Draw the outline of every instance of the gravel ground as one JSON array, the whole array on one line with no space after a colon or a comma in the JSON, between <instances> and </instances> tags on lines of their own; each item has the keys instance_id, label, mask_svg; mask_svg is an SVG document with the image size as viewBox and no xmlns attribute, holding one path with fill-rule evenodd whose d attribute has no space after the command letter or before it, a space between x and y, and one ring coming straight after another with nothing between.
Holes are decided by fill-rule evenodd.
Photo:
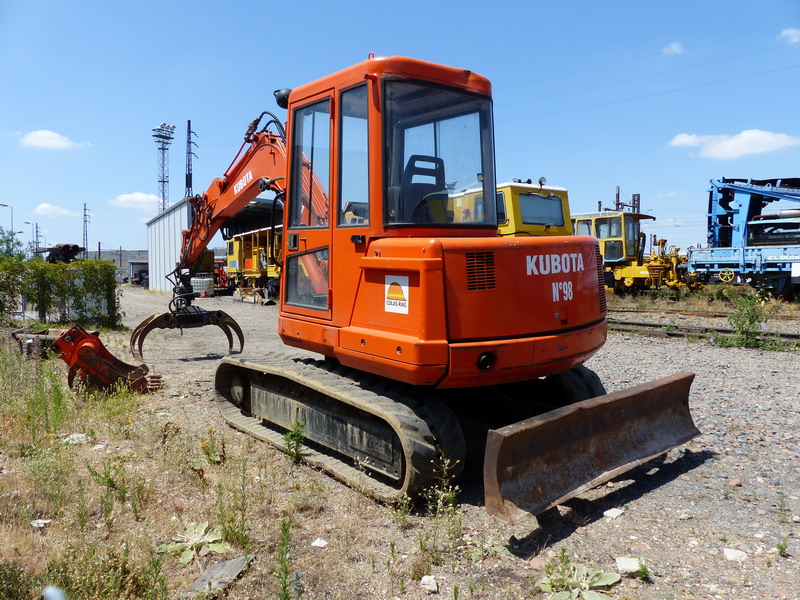
<instances>
[{"instance_id":1,"label":"gravel ground","mask_svg":"<svg viewBox=\"0 0 800 600\"><path fill-rule=\"evenodd\" d=\"M563 547L572 561L607 570L617 570L616 558L639 558L649 571L649 580L628 576L610 592L613 598L660 599L800 599L800 395L797 381L798 353L714 347L709 344L611 333L605 347L588 362L610 392L680 371L696 372L690 400L692 415L703 436L670 453L658 469L651 463L539 517L538 522L507 526L488 517L480 505L477 483L466 481L459 512L463 529L462 545L432 571L442 598L537 598L530 583ZM400 561L413 559L420 533L401 531L393 524L391 508L353 499L353 491L319 473L331 505L320 521L307 524L307 544L297 549L297 562L307 575L306 598L342 597L314 580L313 571L325 560L327 575L339 579L337 589L350 589L350 598L420 598L428 596L415 580L399 588L386 569L389 540L396 540ZM155 404L182 394L188 408L180 416L198 426L223 426L211 400L215 360L228 350L224 335L214 327L188 331L181 337L176 331L154 331L144 344L144 357L153 371L163 373L168 388L151 399ZM198 300L200 306L225 310L242 325L247 340L243 356L252 356L283 348L276 332L277 308L222 297ZM165 309L168 297L125 286L122 301L126 324L132 327L151 314ZM345 528L324 551L309 546L320 529L330 528L335 513L336 528ZM229 598L263 598L252 583L232 588ZM106 344L117 356L126 356L126 336L110 337ZM490 551L473 552L504 545L511 553ZM608 509L621 509L619 517L606 516ZM797 328L797 324L781 324L781 329Z\"/></svg>"},{"instance_id":2,"label":"gravel ground","mask_svg":"<svg viewBox=\"0 0 800 600\"><path fill-rule=\"evenodd\" d=\"M611 334L605 347L589 363L611 391L679 370L696 372L690 400L693 417L703 435L688 445L651 489L645 484L645 494L622 502L626 513L613 521L603 517L591 525L597 530L570 537L576 548L600 562L604 555L640 556L656 575L656 583L639 589L634 598L799 598L800 571L795 557L781 557L778 548L788 544L783 554L800 554L800 395L794 374L799 364L797 353L720 348L708 344Z\"/></svg>"}]
</instances>

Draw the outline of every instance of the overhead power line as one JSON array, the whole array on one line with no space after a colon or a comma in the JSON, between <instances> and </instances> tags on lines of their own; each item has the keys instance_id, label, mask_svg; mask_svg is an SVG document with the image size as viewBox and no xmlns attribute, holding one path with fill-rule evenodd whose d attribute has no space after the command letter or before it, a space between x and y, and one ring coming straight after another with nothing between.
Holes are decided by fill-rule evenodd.
<instances>
[{"instance_id":1,"label":"overhead power line","mask_svg":"<svg viewBox=\"0 0 800 600\"><path fill-rule=\"evenodd\" d=\"M526 103L577 93L595 90L600 88L607 87L640 80L648 78L660 76L733 60L793 45L788 43L769 47L749 52L730 56L695 64L636 76L624 79L604 82L596 85L538 96L522 98L523 99L500 103L501 106L508 106L518 104Z\"/></svg>"},{"instance_id":2,"label":"overhead power line","mask_svg":"<svg viewBox=\"0 0 800 600\"><path fill-rule=\"evenodd\" d=\"M494 88L495 92L518 87L537 85L547 81L596 71L658 57L663 55L663 51L659 50L658 52L636 57L633 57L607 64L591 66L573 71L564 71L547 77L539 78L530 81L520 82L506 86L499 86ZM693 48L728 39L735 38L741 38L743 35L800 22L800 19L796 18L791 20L774 23L751 29L741 30L717 37L690 44L684 46L684 50L689 50Z\"/></svg>"},{"instance_id":3,"label":"overhead power line","mask_svg":"<svg viewBox=\"0 0 800 600\"><path fill-rule=\"evenodd\" d=\"M693 89L726 83L763 75L800 68L800 64L774 69L718 80L705 82L689 86L634 96L603 102L557 110L514 118L506 119L497 119L498 123L514 122L554 115L623 103L647 98L676 93Z\"/></svg>"}]
</instances>

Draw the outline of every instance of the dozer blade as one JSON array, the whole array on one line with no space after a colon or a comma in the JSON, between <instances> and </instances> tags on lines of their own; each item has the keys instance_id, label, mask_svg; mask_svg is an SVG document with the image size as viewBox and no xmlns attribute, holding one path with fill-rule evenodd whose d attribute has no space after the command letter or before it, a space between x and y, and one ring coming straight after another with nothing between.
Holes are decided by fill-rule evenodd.
<instances>
[{"instance_id":1,"label":"dozer blade","mask_svg":"<svg viewBox=\"0 0 800 600\"><path fill-rule=\"evenodd\" d=\"M679 373L655 381L573 404L488 432L484 466L485 505L489 513L511 523L527 514L536 515L690 440L700 434L691 417L688 404L689 390L694 377L694 373Z\"/></svg>"},{"instance_id":2,"label":"dozer blade","mask_svg":"<svg viewBox=\"0 0 800 600\"><path fill-rule=\"evenodd\" d=\"M174 312L169 312L153 315L146 319L135 328L130 339L130 348L132 356L139 361L143 361L142 348L146 336L154 329L172 329L177 328L184 329L201 327L209 325L218 326L226 336L229 344L229 353L240 353L244 345L244 334L238 323L229 315L223 311L216 311L210 312L195 306L190 306ZM239 350L234 350L233 332L236 333L239 343Z\"/></svg>"},{"instance_id":3,"label":"dozer blade","mask_svg":"<svg viewBox=\"0 0 800 600\"><path fill-rule=\"evenodd\" d=\"M88 389L108 390L120 382L137 391L144 392L154 391L162 387L161 375L150 374L147 366L143 364L136 366L122 362L107 350L97 335L90 334L77 325L73 325L51 344L50 348L69 365L68 383L71 388L77 377Z\"/></svg>"}]
</instances>

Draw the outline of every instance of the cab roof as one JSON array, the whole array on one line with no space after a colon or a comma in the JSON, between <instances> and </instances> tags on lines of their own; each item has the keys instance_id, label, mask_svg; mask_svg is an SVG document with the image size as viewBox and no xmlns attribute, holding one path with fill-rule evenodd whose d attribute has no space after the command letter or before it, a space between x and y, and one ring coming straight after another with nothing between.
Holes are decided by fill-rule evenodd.
<instances>
[{"instance_id":1,"label":"cab roof","mask_svg":"<svg viewBox=\"0 0 800 600\"><path fill-rule=\"evenodd\" d=\"M419 79L456 87L487 96L491 96L491 83L487 78L471 71L406 57L392 56L394 57L375 57L293 89L290 96L290 103L296 102L336 87L346 87L367 79L390 77Z\"/></svg>"}]
</instances>

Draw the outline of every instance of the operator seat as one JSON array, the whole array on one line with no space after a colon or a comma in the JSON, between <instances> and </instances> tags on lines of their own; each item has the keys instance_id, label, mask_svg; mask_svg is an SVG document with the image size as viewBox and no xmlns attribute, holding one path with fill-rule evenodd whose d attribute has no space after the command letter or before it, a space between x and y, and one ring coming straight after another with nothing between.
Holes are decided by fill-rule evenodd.
<instances>
[{"instance_id":1,"label":"operator seat","mask_svg":"<svg viewBox=\"0 0 800 600\"><path fill-rule=\"evenodd\" d=\"M406 214L410 216L413 222L447 222L446 200L447 194L445 183L444 162L441 158L423 155L411 155L408 160L403 173L402 186L402 192L403 204ZM425 197L438 192L436 195L427 200ZM438 206L428 206L430 200Z\"/></svg>"}]
</instances>

